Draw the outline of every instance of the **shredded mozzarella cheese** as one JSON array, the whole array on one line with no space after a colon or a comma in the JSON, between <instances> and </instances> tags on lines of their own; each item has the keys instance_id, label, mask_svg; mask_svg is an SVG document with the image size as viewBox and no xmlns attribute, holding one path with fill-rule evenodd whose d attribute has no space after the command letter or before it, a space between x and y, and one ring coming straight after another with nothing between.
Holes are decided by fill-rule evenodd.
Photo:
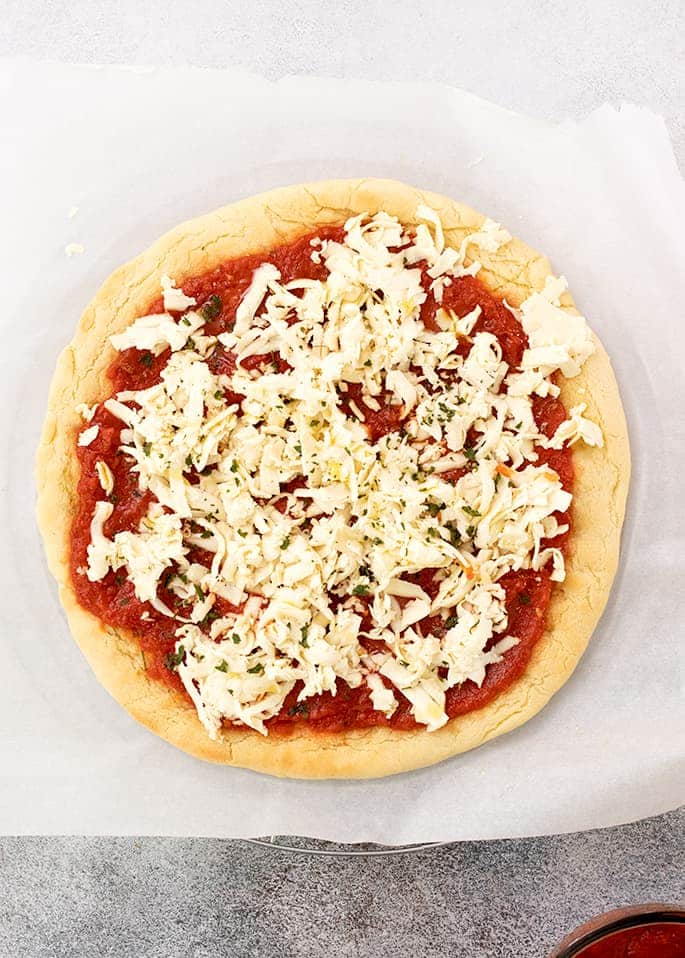
<instances>
[{"instance_id":1,"label":"shredded mozzarella cheese","mask_svg":"<svg viewBox=\"0 0 685 958\"><path fill-rule=\"evenodd\" d=\"M416 721L436 730L448 720L444 699L448 688L468 680L481 684L489 665L498 661L518 640L508 634L502 575L511 570L551 567L554 581L564 579L563 553L541 544L566 530L555 520L572 502L555 472L537 463L536 445L557 449L579 440L601 446L601 431L575 407L550 441L539 433L532 412L532 395L554 394L553 372L574 377L595 347L584 319L558 306L566 281L552 280L515 310L530 340L520 370L509 370L496 337L476 330L480 307L463 317L439 309L437 333L424 328L419 311L426 298L419 264L425 263L437 301L454 278L477 273L480 264L466 253L477 246L493 252L511 236L489 219L456 249L446 246L441 221L433 209L419 208L420 225L411 233L387 213L350 218L342 242L323 240L312 244L312 260L326 265L325 279L284 282L273 264L259 265L238 307L233 328L215 337L204 334L203 312L167 276L162 279L165 313L141 317L111 340L115 348L171 352L158 382L149 388L118 393L104 405L122 424L122 447L141 488L156 498L137 530L106 537L103 527L114 507L107 501L96 503L86 573L93 582L124 566L138 598L177 620L177 672L212 738L224 722L245 724L262 733L299 682L298 704L321 692L335 693L338 680L356 688L366 682L374 708L390 717L399 704L393 689L408 698ZM398 405L404 428L372 441L363 409L378 410L389 401ZM287 363L286 371L245 369L242 359L276 351ZM217 348L231 352L238 360L231 375L213 374L206 360ZM437 570L435 598L405 577L427 568ZM162 580L183 609L175 614L156 594ZM441 639L421 627L429 615L444 620ZM97 473L105 493L111 492L111 469L99 460ZM187 558L192 548L202 548L211 558L205 566ZM218 596L233 604L231 613L211 615ZM383 652L366 653L362 637L384 643ZM459 336L472 340L466 359L456 352ZM469 466L456 483L444 480L444 472ZM345 399L352 384L361 389L361 402ZM93 441L95 426L81 433L79 444ZM225 390L243 397L240 404L225 402ZM472 449L466 443L472 429L479 436Z\"/></svg>"}]
</instances>

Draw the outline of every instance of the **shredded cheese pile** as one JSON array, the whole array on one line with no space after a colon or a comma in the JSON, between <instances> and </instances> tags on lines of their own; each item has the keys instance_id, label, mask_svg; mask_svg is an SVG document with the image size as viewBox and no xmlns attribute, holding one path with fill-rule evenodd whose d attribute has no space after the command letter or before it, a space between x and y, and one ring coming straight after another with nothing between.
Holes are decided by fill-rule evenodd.
<instances>
[{"instance_id":1,"label":"shredded cheese pile","mask_svg":"<svg viewBox=\"0 0 685 958\"><path fill-rule=\"evenodd\" d=\"M137 530L106 537L102 527L111 514L112 473L106 462L96 463L104 498L94 507L86 576L98 582L111 570L125 569L139 600L177 620L175 661L182 681L211 737L226 723L240 723L262 732L297 682L302 683L298 701L326 691L334 693L339 680L354 688L366 682L374 708L391 717L400 691L409 700L415 720L433 731L446 723L445 691L469 679L480 685L487 669L518 641L508 634L502 577L508 570L553 568L552 579L564 579L563 553L540 543L563 532L553 515L568 510L571 498L555 472L537 462L536 446L556 448L578 440L601 446L601 431L576 406L550 441L537 431L531 397L558 394L551 375L575 376L594 349L586 322L558 307L566 281L553 279L514 311L530 340L520 369L509 370L495 336L473 331L481 308L462 318L440 307L437 333L424 328L419 313L425 298L420 266L426 263L436 301L454 278L478 272L477 247L494 251L511 237L490 220L455 249L446 246L440 220L431 209L420 207L418 228L408 231L391 215L357 216L346 222L344 242L312 240L312 259L326 266L326 279L283 282L277 269L267 262L256 269L229 333L206 335L203 310L167 277L162 280L165 313L141 317L110 341L117 350L171 351L158 383L147 389L120 392L104 405L122 423L121 448L143 489L157 498ZM373 442L358 404L344 401L351 384L359 384L364 407L373 411L390 402L401 408L403 427ZM270 366L250 372L240 364L249 356L276 353L289 363L286 372ZM233 375L214 375L206 360L219 347L238 360ZM438 591L434 598L406 577L425 569L437 569ZM176 615L156 594L162 581L183 601L187 615ZM421 629L427 616L439 616L447 626L442 638ZM188 561L187 553L198 546L212 555L211 565ZM237 607L230 615L211 616L218 595ZM384 651L367 652L359 637L382 641ZM457 483L445 481L444 472L469 466ZM454 352L465 336L472 343L467 359ZM78 441L88 445L99 427L86 426ZM225 400L228 391L244 396L241 407ZM465 444L471 428L479 435L472 449Z\"/></svg>"}]
</instances>

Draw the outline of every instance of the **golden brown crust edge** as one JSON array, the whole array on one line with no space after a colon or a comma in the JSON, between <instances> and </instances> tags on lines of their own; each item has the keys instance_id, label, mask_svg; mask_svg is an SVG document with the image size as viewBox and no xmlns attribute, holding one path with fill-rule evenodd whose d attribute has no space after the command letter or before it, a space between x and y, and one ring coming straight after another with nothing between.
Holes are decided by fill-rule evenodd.
<instances>
[{"instance_id":1,"label":"golden brown crust edge","mask_svg":"<svg viewBox=\"0 0 685 958\"><path fill-rule=\"evenodd\" d=\"M523 676L486 707L452 720L436 733L423 730L399 732L384 728L359 729L341 733L312 733L305 728L287 736L265 737L246 729L226 729L216 742L209 739L191 704L177 692L147 677L140 648L130 635L104 625L77 603L69 575L69 536L75 507L79 465L74 453L75 435L81 424L75 404L99 402L110 390L105 373L115 353L107 338L130 324L158 296L160 275L167 272L179 283L243 253L267 251L327 223L340 223L350 215L384 209L408 225L415 222L416 206L424 202L440 214L448 243L455 246L485 218L455 201L387 179L334 180L288 187L247 199L178 226L109 277L83 314L72 343L61 354L51 386L46 419L37 455L38 521L44 540L49 567L59 584L59 592L73 636L102 684L138 721L169 742L199 758L282 776L306 778L358 778L382 776L426 766L477 746L524 723L541 709L572 674L605 607L617 565L630 468L627 428L611 363L600 343L577 378L563 381L562 398L567 406L586 401L589 416L601 425L606 444L602 450L574 446L575 484L574 527L565 583L555 586L548 613L548 625ZM483 266L479 276L493 292L515 305L540 288L551 271L547 259L515 239L494 254L478 253ZM574 309L570 295L564 305Z\"/></svg>"}]
</instances>

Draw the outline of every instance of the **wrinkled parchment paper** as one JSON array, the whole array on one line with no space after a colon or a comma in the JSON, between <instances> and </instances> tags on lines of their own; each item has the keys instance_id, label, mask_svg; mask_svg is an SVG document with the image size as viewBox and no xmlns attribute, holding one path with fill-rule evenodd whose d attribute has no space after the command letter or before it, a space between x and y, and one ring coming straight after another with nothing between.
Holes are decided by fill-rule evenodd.
<instances>
[{"instance_id":1,"label":"wrinkled parchment paper","mask_svg":"<svg viewBox=\"0 0 685 958\"><path fill-rule=\"evenodd\" d=\"M5 62L0 65L0 192L2 196L0 332L2 470L0 565L3 610L0 646L0 833L155 834L242 837L276 833L391 844L541 834L609 825L665 811L683 800L683 514L685 337L683 333L685 278L681 240L685 218L685 192L662 120L641 108L604 106L583 120L554 126L518 116L462 92L437 85L396 85L291 78L275 83L244 74L193 70L135 70ZM257 191L309 179L362 175L391 176L456 197L487 213L550 257L607 347L616 369L630 426L634 465L621 567L607 611L575 675L542 713L515 732L443 765L389 779L358 783L281 781L240 770L207 765L182 754L134 723L97 683L68 633L33 519L33 458L56 354L70 338L80 312L110 271L178 222ZM65 246L80 243L85 252L67 257Z\"/></svg>"}]
</instances>

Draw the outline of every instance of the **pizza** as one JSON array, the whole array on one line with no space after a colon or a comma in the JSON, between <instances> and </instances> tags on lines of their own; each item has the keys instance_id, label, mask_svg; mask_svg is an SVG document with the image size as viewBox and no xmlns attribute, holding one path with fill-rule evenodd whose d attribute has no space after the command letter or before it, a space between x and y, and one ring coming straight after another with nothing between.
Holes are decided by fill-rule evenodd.
<instances>
[{"instance_id":1,"label":"pizza","mask_svg":"<svg viewBox=\"0 0 685 958\"><path fill-rule=\"evenodd\" d=\"M38 521L72 634L104 687L141 723L179 748L204 759L291 777L373 777L419 768L480 745L532 718L571 675L605 606L617 565L630 465L627 432L616 381L605 351L547 261L493 221L454 201L392 181L371 179L301 184L246 199L177 227L110 277L92 300L57 365L37 460Z\"/></svg>"}]
</instances>

